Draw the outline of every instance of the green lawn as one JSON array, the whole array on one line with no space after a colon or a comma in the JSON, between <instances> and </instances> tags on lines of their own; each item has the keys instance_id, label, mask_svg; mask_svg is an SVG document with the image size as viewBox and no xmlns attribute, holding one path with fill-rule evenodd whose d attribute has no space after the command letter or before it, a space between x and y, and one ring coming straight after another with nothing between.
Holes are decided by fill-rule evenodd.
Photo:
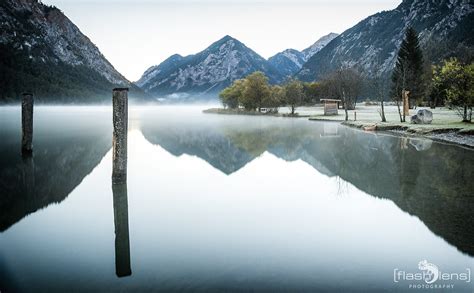
<instances>
[{"instance_id":1,"label":"green lawn","mask_svg":"<svg viewBox=\"0 0 474 293\"><path fill-rule=\"evenodd\" d=\"M456 111L441 107L434 109L426 108L433 112L433 120L432 124L426 124L422 125L418 124L411 124L409 115L406 119L408 121L402 124L399 119L398 110L396 106L385 106L386 123L382 123L379 112L380 106L364 106L362 105L355 108L357 109L348 111L349 113L349 123L356 126L373 125L381 126L380 128L392 126L401 126L406 127L414 132L429 132L434 130L449 129L456 129L466 131L474 131L474 123L463 123L461 117L457 115ZM320 120L343 121L345 117L343 109L339 109L338 115L332 116L324 116L322 107L302 107L297 109L300 114L310 114L310 120ZM410 111L410 116L416 114L417 111L423 108L418 108ZM354 112L356 112L357 119L356 123L354 123Z\"/></svg>"}]
</instances>

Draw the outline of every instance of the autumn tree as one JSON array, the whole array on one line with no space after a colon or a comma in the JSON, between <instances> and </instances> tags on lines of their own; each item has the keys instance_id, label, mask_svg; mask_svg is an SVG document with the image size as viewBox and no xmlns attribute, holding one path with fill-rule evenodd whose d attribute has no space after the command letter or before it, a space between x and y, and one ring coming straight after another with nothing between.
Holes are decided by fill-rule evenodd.
<instances>
[{"instance_id":1,"label":"autumn tree","mask_svg":"<svg viewBox=\"0 0 474 293\"><path fill-rule=\"evenodd\" d=\"M271 93L270 88L267 77L261 71L257 71L245 77L244 88L242 94L240 103L244 106L246 110L253 110L258 109L259 113L260 111L264 100L268 99Z\"/></svg>"},{"instance_id":2,"label":"autumn tree","mask_svg":"<svg viewBox=\"0 0 474 293\"><path fill-rule=\"evenodd\" d=\"M444 94L450 106L456 109L461 117L463 122L472 122L472 109L474 105L474 63L467 65L463 65L456 59L451 59L444 62L442 66L435 66L433 74L433 86L438 93Z\"/></svg>"},{"instance_id":3,"label":"autumn tree","mask_svg":"<svg viewBox=\"0 0 474 293\"><path fill-rule=\"evenodd\" d=\"M295 108L302 105L304 101L304 97L303 84L299 81L294 79L290 79L284 86L284 100L285 104L289 107L291 115L295 115Z\"/></svg>"},{"instance_id":4,"label":"autumn tree","mask_svg":"<svg viewBox=\"0 0 474 293\"><path fill-rule=\"evenodd\" d=\"M227 107L233 109L234 109L238 108L239 104L239 99L241 99L243 90L244 88L244 80L242 79L238 79L240 80L235 80L232 85L224 89L224 90L220 92L219 97L225 109Z\"/></svg>"},{"instance_id":5,"label":"autumn tree","mask_svg":"<svg viewBox=\"0 0 474 293\"><path fill-rule=\"evenodd\" d=\"M305 104L310 104L319 102L319 100L321 96L321 84L318 82L305 82L307 83L303 83L304 96L304 100Z\"/></svg>"},{"instance_id":6,"label":"autumn tree","mask_svg":"<svg viewBox=\"0 0 474 293\"><path fill-rule=\"evenodd\" d=\"M264 107L273 109L274 112L278 112L278 109L282 104L284 100L284 88L278 85L274 85L270 87L270 95L266 96L262 102L262 103Z\"/></svg>"}]
</instances>

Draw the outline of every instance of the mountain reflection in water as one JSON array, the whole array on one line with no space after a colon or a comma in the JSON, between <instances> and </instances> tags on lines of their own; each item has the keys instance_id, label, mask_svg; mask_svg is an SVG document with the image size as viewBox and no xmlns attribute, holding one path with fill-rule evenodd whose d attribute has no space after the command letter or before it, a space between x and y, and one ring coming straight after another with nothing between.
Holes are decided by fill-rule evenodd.
<instances>
[{"instance_id":1,"label":"mountain reflection in water","mask_svg":"<svg viewBox=\"0 0 474 293\"><path fill-rule=\"evenodd\" d=\"M400 137L384 134L365 132L345 127L333 122L310 122L299 119L264 117L226 117L222 119L198 121L191 119L177 119L167 123L155 116L145 115L141 124L141 130L147 140L162 147L175 156L186 154L200 157L225 174L232 174L265 152L268 152L287 161L303 160L320 173L330 176L337 176L373 196L390 199L403 210L418 217L433 231L469 255L474 255L474 171L474 157L471 150L460 147L434 143L430 139Z\"/></svg>"},{"instance_id":2,"label":"mountain reflection in water","mask_svg":"<svg viewBox=\"0 0 474 293\"><path fill-rule=\"evenodd\" d=\"M72 275L90 280L78 287L79 291L101 288L118 288L111 276L130 283L129 289L160 287L172 290L191 289L242 288L251 290L279 288L312 290L322 288L338 278L338 263L345 254L336 247L345 247L350 258L359 260L359 267L345 268L348 283L333 284L335 289L349 289L370 277L376 288L394 288L389 276L377 274L390 268L395 259L385 254L385 264L365 263L360 245L364 242L369 250L385 249L375 246L382 240L351 236L381 233L391 239L404 232L432 239L426 232L407 231L412 221L403 212L417 217L432 232L458 250L457 259L471 263L474 252L474 179L472 150L425 139L401 137L380 133L366 133L336 124L284 118L205 115L195 108L166 107L132 108L130 118L128 185L111 185L111 112L106 108L43 107L36 111L33 158L21 157L18 110L1 108L0 178L0 288L10 288L29 291L34 288L61 290L78 284ZM399 221L397 231L380 232L363 218L365 212L373 216L381 212L380 221ZM427 243L428 252L443 252L450 248ZM352 241L350 248L334 240L347 237ZM400 239L401 245L413 242L413 251L418 251L414 239ZM296 178L306 173L307 168L316 176ZM367 198L385 200L373 206ZM76 268L69 266L69 259L80 262ZM355 279L355 269L367 277ZM297 255L290 252L299 250L313 254ZM367 224L355 227L347 221ZM235 195L235 188L248 194ZM337 190L337 194L327 195L327 190ZM389 207L392 201L401 211ZM338 215L342 210L356 213ZM401 254L408 258L410 253L402 250ZM297 261L303 256L308 262ZM38 259L33 266L30 259Z\"/></svg>"}]
</instances>

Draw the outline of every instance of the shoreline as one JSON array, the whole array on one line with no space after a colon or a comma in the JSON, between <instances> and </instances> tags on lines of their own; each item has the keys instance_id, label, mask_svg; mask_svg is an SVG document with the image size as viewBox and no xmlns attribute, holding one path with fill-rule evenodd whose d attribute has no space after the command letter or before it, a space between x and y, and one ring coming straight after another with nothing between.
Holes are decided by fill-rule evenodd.
<instances>
[{"instance_id":1,"label":"shoreline","mask_svg":"<svg viewBox=\"0 0 474 293\"><path fill-rule=\"evenodd\" d=\"M404 125L376 122L372 123L368 122L348 121L344 121L340 124L350 127L360 129L365 131L384 132L388 132L400 135L406 135L412 137L417 137L431 139L436 141L448 143L469 148L470 149L474 149L474 130L465 128L453 127L443 127L421 128L416 128L416 126L411 127ZM312 121L318 121L318 119L312 119ZM413 126L417 124L409 124Z\"/></svg>"},{"instance_id":2,"label":"shoreline","mask_svg":"<svg viewBox=\"0 0 474 293\"><path fill-rule=\"evenodd\" d=\"M387 132L398 135L404 135L412 137L418 137L465 147L469 149L474 149L474 124L467 124L457 123L453 126L452 123L438 124L412 124L408 122L403 123L399 122L382 122L373 120L361 119L361 121L348 120L344 121L342 115L334 116L327 116L306 114L302 115L292 115L281 113L262 113L255 111L247 111L239 109L235 110L231 109L215 108L211 108L202 111L203 113L210 114L233 115L278 117L295 118L307 118L311 121L332 122L336 122L348 127L356 128L365 131Z\"/></svg>"},{"instance_id":3,"label":"shoreline","mask_svg":"<svg viewBox=\"0 0 474 293\"><path fill-rule=\"evenodd\" d=\"M249 111L238 109L232 109L214 108L210 108L202 111L203 113L208 114L234 115L253 116L264 116L277 117L298 118L307 118L312 117L309 115L299 115L297 112L296 115L295 115L279 113L264 113L256 111Z\"/></svg>"}]
</instances>

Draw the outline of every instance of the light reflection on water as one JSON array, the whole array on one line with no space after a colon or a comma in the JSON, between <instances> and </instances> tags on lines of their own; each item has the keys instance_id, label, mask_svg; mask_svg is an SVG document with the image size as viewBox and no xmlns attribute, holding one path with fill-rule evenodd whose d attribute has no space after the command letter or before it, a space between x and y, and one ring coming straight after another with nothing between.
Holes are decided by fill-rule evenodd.
<instances>
[{"instance_id":1,"label":"light reflection on water","mask_svg":"<svg viewBox=\"0 0 474 293\"><path fill-rule=\"evenodd\" d=\"M132 108L130 116L128 179L125 189L111 189L111 113L106 107L38 107L35 113L34 158L22 161L19 150L19 112L16 108L1 109L0 174L0 288L23 291L75 289L81 291L96 289L109 290L155 289L172 290L354 290L407 289L406 284L393 283L393 268L416 272L419 260L427 259L446 271L459 271L473 266L474 244L472 151L439 143L365 133L330 123L317 123L301 119L207 115L192 107ZM457 289L470 289L467 283L455 283ZM129 261L132 275L122 278L116 277L127 275ZM129 257L125 240L129 241Z\"/></svg>"}]
</instances>

